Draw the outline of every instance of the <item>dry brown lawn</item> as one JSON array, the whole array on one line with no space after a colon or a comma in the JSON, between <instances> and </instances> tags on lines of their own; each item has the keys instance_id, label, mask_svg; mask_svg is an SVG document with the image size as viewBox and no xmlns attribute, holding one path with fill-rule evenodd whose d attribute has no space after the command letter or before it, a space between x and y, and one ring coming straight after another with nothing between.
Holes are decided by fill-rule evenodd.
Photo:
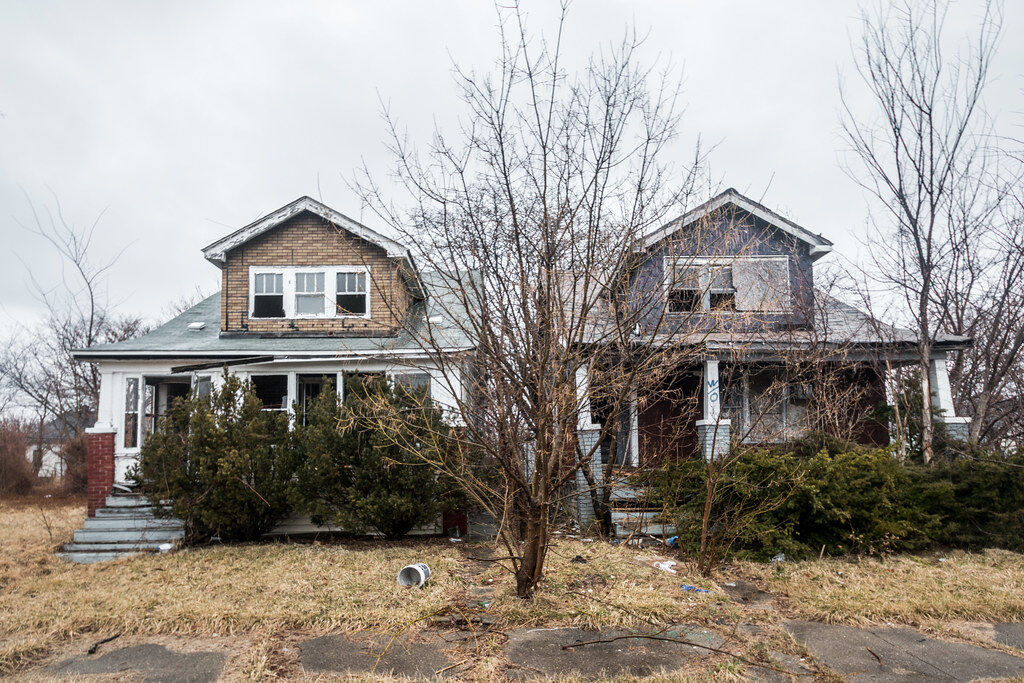
<instances>
[{"instance_id":1,"label":"dry brown lawn","mask_svg":"<svg viewBox=\"0 0 1024 683\"><path fill-rule=\"evenodd\" d=\"M1024 555L1006 551L990 550L982 553L952 552L940 555L902 555L884 558L836 559L771 565L744 563L741 570L758 580L765 590L785 598L786 609L795 616L832 623L899 623L914 626L929 626L941 621L1004 622L1024 621Z\"/></svg>"},{"instance_id":2,"label":"dry brown lawn","mask_svg":"<svg viewBox=\"0 0 1024 683\"><path fill-rule=\"evenodd\" d=\"M950 554L944 563L933 557L900 557L883 560L798 562L770 565L743 563L724 568L717 581L746 576L779 597L775 609L753 615L730 602L717 584L697 577L692 565L682 563L674 575L651 567L656 554L601 542L561 539L552 547L546 580L533 601L516 600L511 579L498 565L475 559L492 551L484 545L449 543L446 539L406 542L285 543L208 547L85 566L66 563L53 552L85 518L82 501L36 499L0 502L0 676L47 657L71 642L86 642L112 635L156 637L235 638L253 645L242 658L253 675L268 666L270 639L365 629L394 632L407 628L423 628L433 616L487 612L503 626L635 626L671 623L717 624L756 620L765 625L793 616L836 622L900 622L918 626L942 619L977 620L1024 620L1024 556L1001 552ZM425 589L402 589L394 581L399 567L422 560L432 567L433 578ZM468 590L493 586L492 595L468 597ZM682 583L708 588L710 593L683 592Z\"/></svg>"},{"instance_id":3,"label":"dry brown lawn","mask_svg":"<svg viewBox=\"0 0 1024 683\"><path fill-rule=\"evenodd\" d=\"M734 610L722 594L683 594L679 583L703 583L682 573L670 574L636 563L637 551L596 542L562 541L552 551L549 576L538 599L525 603L512 597L512 579L493 563L474 562L471 558L489 548L439 540L402 542L302 543L276 543L195 548L163 555L147 555L92 565L75 565L59 559L54 552L85 519L81 502L0 502L0 674L47 655L61 643L93 634L98 638L115 633L218 637L300 631L310 634L367 629L385 631L419 627L435 615L486 611L507 625L607 625L657 623L678 619L702 620L715 611ZM425 589L404 589L394 579L401 566L423 560L432 567L433 577ZM468 586L481 584L495 588L486 608L465 597ZM576 554L586 558L588 563L571 563Z\"/></svg>"}]
</instances>

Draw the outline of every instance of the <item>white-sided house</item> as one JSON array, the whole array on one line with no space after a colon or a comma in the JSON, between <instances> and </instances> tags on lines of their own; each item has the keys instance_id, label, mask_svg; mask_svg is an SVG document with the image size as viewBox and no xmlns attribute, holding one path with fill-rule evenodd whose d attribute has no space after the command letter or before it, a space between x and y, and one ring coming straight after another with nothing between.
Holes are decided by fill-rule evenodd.
<instances>
[{"instance_id":1,"label":"white-sided house","mask_svg":"<svg viewBox=\"0 0 1024 683\"><path fill-rule=\"evenodd\" d=\"M453 376L452 364L434 362L437 353L466 355L473 346L454 317L457 313L436 276L419 271L407 247L306 196L203 248L204 257L222 271L222 290L140 338L76 351L77 360L98 363L102 380L96 425L88 429L88 515L86 528L76 533L75 541L108 544L84 550L107 553L109 542L138 539L129 533L110 539L110 529L125 531L109 520L129 514L119 509L146 504L123 494L143 442L176 397L185 395L195 386L201 393L220 380L224 369L250 379L267 409L287 410L314 397L329 380L343 395L348 376L381 372L401 382L428 387L429 395L442 407L455 408L453 393L463 391L462 376ZM161 543L178 535L168 532L151 539Z\"/></svg>"}]
</instances>

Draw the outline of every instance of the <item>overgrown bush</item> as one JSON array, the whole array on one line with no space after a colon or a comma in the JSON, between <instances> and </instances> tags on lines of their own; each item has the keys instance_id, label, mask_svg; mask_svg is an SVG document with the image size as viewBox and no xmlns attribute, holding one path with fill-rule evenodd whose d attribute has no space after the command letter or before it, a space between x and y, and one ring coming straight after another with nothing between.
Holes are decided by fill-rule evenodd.
<instances>
[{"instance_id":1,"label":"overgrown bush","mask_svg":"<svg viewBox=\"0 0 1024 683\"><path fill-rule=\"evenodd\" d=\"M321 392L295 430L295 442L301 457L293 497L296 507L307 512L315 522L329 521L347 531L376 531L391 539L402 537L415 527L435 521L445 506L453 503L451 481L439 475L438 467L446 458L445 450L452 442L440 410L422 393L408 390L383 379L355 380L348 384L344 404L340 404L336 392L328 388Z\"/></svg>"},{"instance_id":2,"label":"overgrown bush","mask_svg":"<svg viewBox=\"0 0 1024 683\"><path fill-rule=\"evenodd\" d=\"M895 550L917 550L935 547L1024 549L1024 461L984 457L936 461L932 465L900 464L889 448L872 448L837 442L823 445L842 449L831 453L827 447L805 456L814 439L782 449L753 449L740 455L725 471L712 499L713 534L732 534L724 540L736 555L765 559L783 551L790 558L849 553L875 554ZM664 506L668 518L677 525L681 546L693 552L700 546L700 519L707 499L706 468L701 461L678 461L657 472L653 478L655 501Z\"/></svg>"},{"instance_id":3,"label":"overgrown bush","mask_svg":"<svg viewBox=\"0 0 1024 683\"><path fill-rule=\"evenodd\" d=\"M27 440L22 426L12 421L1 421L0 426L0 495L21 495L29 492L35 483L36 478L32 466L27 457Z\"/></svg>"},{"instance_id":4,"label":"overgrown bush","mask_svg":"<svg viewBox=\"0 0 1024 683\"><path fill-rule=\"evenodd\" d=\"M175 401L169 414L145 440L135 475L142 491L152 499L170 501L170 513L184 521L187 538L193 542L216 537L226 540L256 540L288 513L288 496L295 467L287 414L280 411L266 411L252 390L251 383L226 373L223 384L208 397L191 396Z\"/></svg>"},{"instance_id":5,"label":"overgrown bush","mask_svg":"<svg viewBox=\"0 0 1024 683\"><path fill-rule=\"evenodd\" d=\"M974 549L995 547L1024 552L1024 457L999 458L983 453L973 453L965 457L936 460L929 466L916 465L907 468L912 484L909 490L909 502L919 517L921 530L928 543L935 546Z\"/></svg>"}]
</instances>

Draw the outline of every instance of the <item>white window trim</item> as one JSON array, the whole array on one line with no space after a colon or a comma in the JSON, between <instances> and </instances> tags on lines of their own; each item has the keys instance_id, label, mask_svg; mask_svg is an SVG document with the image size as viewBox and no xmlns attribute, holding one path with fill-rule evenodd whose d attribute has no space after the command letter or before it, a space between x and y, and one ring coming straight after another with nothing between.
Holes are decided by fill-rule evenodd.
<instances>
[{"instance_id":1,"label":"white window trim","mask_svg":"<svg viewBox=\"0 0 1024 683\"><path fill-rule=\"evenodd\" d=\"M253 320L291 320L314 319L370 319L372 307L371 282L370 269L366 266L351 266L333 265L331 266L250 266L248 278L248 319ZM255 275L267 273L282 274L284 317L254 317L255 291ZM336 301L337 273L363 273L366 277L366 313L361 315L337 313ZM324 301L324 310L322 314L297 314L295 308L296 284L296 273L323 273L325 282Z\"/></svg>"},{"instance_id":2,"label":"white window trim","mask_svg":"<svg viewBox=\"0 0 1024 683\"><path fill-rule=\"evenodd\" d=\"M672 286L672 276L677 265L684 266L730 266L739 261L764 260L772 260L789 263L789 256L780 254L769 255L744 255L717 257L691 256L684 255L674 256L667 255L663 256L663 299L665 303L665 312L669 315L684 315L696 313L713 313L717 315L735 315L742 316L749 315L750 311L713 310L710 305L710 298L711 292L710 285L701 284L701 311L694 311L672 312L668 310L668 301ZM783 313L787 310L763 311L761 313Z\"/></svg>"}]
</instances>

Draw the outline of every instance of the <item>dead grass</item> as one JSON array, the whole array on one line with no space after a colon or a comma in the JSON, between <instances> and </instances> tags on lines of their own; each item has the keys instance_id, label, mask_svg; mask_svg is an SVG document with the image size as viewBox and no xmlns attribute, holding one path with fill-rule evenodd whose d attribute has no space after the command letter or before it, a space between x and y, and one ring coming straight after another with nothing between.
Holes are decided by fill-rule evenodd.
<instances>
[{"instance_id":1,"label":"dead grass","mask_svg":"<svg viewBox=\"0 0 1024 683\"><path fill-rule=\"evenodd\" d=\"M744 575L781 598L782 613L745 611L730 602L715 583L699 579L692 564L677 565L675 575L652 568L653 551L562 538L552 547L546 579L531 602L514 598L512 578L495 564L472 561L490 548L432 540L402 543L272 544L205 548L86 566L68 564L53 552L84 519L84 507L79 500L29 499L0 503L0 675L23 668L71 642L82 643L119 633L127 637L235 638L246 644L232 660L247 678L289 677L297 666L296 652L282 643L329 632L367 630L390 632L425 626L433 614L489 614L503 627L643 627L648 624L687 623L710 625L754 620L769 625L786 615L831 622L896 622L929 628L941 621L1024 621L1024 556L1011 553L952 554L941 564L934 556L852 561L830 560L769 565L740 563L722 575ZM399 568L413 561L427 561L435 575L423 590L400 589L393 580ZM499 676L502 668L499 642L480 652L476 674ZM723 661L716 670L694 673L725 680L737 675L735 665ZM709 589L710 593L683 592L682 583ZM754 654L756 642L736 642L737 647ZM474 588L492 588L491 594L469 598Z\"/></svg>"},{"instance_id":2,"label":"dead grass","mask_svg":"<svg viewBox=\"0 0 1024 683\"><path fill-rule=\"evenodd\" d=\"M1024 555L1005 551L990 550L982 553L952 552L942 556L903 555L880 559L826 560L769 565L744 563L741 571L757 578L767 591L787 598L787 609L796 616L831 623L863 624L888 622L927 627L941 621L1024 621Z\"/></svg>"},{"instance_id":3,"label":"dead grass","mask_svg":"<svg viewBox=\"0 0 1024 683\"><path fill-rule=\"evenodd\" d=\"M485 575L501 585L498 597L490 608L503 622L517 626L572 626L586 628L613 626L641 627L647 624L690 623L706 623L713 618L725 618L738 611L714 583L700 578L692 564L677 564L675 574L653 568L651 564L658 556L651 551L599 542L588 543L564 538L556 543L549 552L546 576L535 598L529 601L518 600L514 595L513 585L504 573L494 568ZM682 583L712 591L708 593L682 591ZM574 557L585 559L585 563L572 563Z\"/></svg>"},{"instance_id":4,"label":"dead grass","mask_svg":"<svg viewBox=\"0 0 1024 683\"><path fill-rule=\"evenodd\" d=\"M469 603L468 611L487 612L508 625L575 625L579 626L640 625L648 622L699 621L726 602L721 594L683 593L681 582L707 586L684 572L669 574L635 562L638 551L601 543L561 542L552 550L548 578L536 600L525 602L514 598L511 577L494 565L476 564L466 557L487 550L439 541L401 543L313 544L270 544L203 548L92 565L73 565L58 558L53 552L84 520L82 503L50 502L41 507L29 501L0 503L0 534L4 547L0 561L0 674L45 656L58 643L95 634L97 639L114 633L195 636L266 634L297 631L313 634L341 631L372 630L393 632L408 626L419 627L435 614L467 611L466 589L475 584L493 585L495 597L486 608ZM422 591L399 588L394 579L401 566L418 560L429 563L434 577ZM246 667L257 677L271 677L277 668L273 649L256 647ZM570 562L576 554L588 559L585 565Z\"/></svg>"}]
</instances>

